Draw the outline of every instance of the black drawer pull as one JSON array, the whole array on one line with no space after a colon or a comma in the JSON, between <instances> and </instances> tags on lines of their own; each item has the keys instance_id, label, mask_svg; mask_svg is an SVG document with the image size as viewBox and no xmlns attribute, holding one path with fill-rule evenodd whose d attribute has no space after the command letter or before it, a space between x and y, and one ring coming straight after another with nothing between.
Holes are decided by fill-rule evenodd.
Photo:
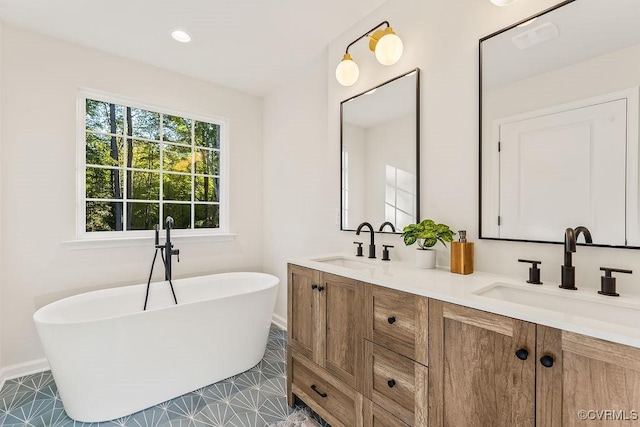
<instances>
[{"instance_id":1,"label":"black drawer pull","mask_svg":"<svg viewBox=\"0 0 640 427\"><path fill-rule=\"evenodd\" d=\"M313 384L312 386L311 384L311 389L314 391L323 398L326 398L328 395L325 393L321 393L323 392L318 391L315 384Z\"/></svg>"},{"instance_id":2,"label":"black drawer pull","mask_svg":"<svg viewBox=\"0 0 640 427\"><path fill-rule=\"evenodd\" d=\"M391 379L390 381L389 379L387 383L390 388L393 388L394 387L396 383L395 380Z\"/></svg>"},{"instance_id":3,"label":"black drawer pull","mask_svg":"<svg viewBox=\"0 0 640 427\"><path fill-rule=\"evenodd\" d=\"M525 349L523 348L516 350L515 354L519 360L527 360L528 356L528 351Z\"/></svg>"},{"instance_id":4,"label":"black drawer pull","mask_svg":"<svg viewBox=\"0 0 640 427\"><path fill-rule=\"evenodd\" d=\"M396 322L396 318L393 316L390 317L389 316L387 320L389 324L392 324Z\"/></svg>"},{"instance_id":5,"label":"black drawer pull","mask_svg":"<svg viewBox=\"0 0 640 427\"><path fill-rule=\"evenodd\" d=\"M324 286L318 286L318 291L321 292L325 289Z\"/></svg>"},{"instance_id":6,"label":"black drawer pull","mask_svg":"<svg viewBox=\"0 0 640 427\"><path fill-rule=\"evenodd\" d=\"M316 284L312 284L311 287L312 290L314 290L318 288L318 285Z\"/></svg>"}]
</instances>

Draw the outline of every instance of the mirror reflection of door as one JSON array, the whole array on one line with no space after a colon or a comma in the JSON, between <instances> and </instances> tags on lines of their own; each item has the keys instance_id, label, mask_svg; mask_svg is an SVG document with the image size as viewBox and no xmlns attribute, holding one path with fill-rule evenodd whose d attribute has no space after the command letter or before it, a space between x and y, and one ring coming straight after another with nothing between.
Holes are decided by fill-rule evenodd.
<instances>
[{"instance_id":1,"label":"mirror reflection of door","mask_svg":"<svg viewBox=\"0 0 640 427\"><path fill-rule=\"evenodd\" d=\"M418 69L343 102L341 110L341 143L341 230L355 230L361 222L370 222L376 228L385 221L391 222L399 232L407 225L416 222L418 206L417 181L418 177L417 160L418 131L417 120L418 108L417 103Z\"/></svg>"},{"instance_id":2,"label":"mirror reflection of door","mask_svg":"<svg viewBox=\"0 0 640 427\"><path fill-rule=\"evenodd\" d=\"M579 107L549 114L541 112L529 118L502 124L499 128L500 146L500 185L499 232L501 238L511 238L538 239L552 241L557 239L567 227L585 226L590 230L595 242L600 244L625 245L626 133L626 98L609 102Z\"/></svg>"}]
</instances>

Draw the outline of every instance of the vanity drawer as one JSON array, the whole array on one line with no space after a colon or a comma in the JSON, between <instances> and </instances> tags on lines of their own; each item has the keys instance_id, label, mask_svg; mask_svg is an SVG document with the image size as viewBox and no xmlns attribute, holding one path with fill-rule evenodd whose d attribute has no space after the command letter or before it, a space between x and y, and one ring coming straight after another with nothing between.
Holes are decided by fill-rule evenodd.
<instances>
[{"instance_id":1,"label":"vanity drawer","mask_svg":"<svg viewBox=\"0 0 640 427\"><path fill-rule=\"evenodd\" d=\"M307 405L333 426L342 426L347 427L362 426L362 396L355 391L324 371L318 366L293 352L292 357L292 392L303 400Z\"/></svg>"},{"instance_id":2,"label":"vanity drawer","mask_svg":"<svg viewBox=\"0 0 640 427\"><path fill-rule=\"evenodd\" d=\"M428 375L426 367L412 360L369 341L365 341L365 387L366 397L410 426L422 426L427 424L427 379Z\"/></svg>"},{"instance_id":3,"label":"vanity drawer","mask_svg":"<svg viewBox=\"0 0 640 427\"><path fill-rule=\"evenodd\" d=\"M365 338L380 345L403 355L422 364L427 366L428 341L427 337L428 323L428 298L373 285L367 283L366 292L366 317Z\"/></svg>"},{"instance_id":4,"label":"vanity drawer","mask_svg":"<svg viewBox=\"0 0 640 427\"><path fill-rule=\"evenodd\" d=\"M364 424L368 427L408 427L408 425L397 418L368 399L364 399Z\"/></svg>"}]
</instances>

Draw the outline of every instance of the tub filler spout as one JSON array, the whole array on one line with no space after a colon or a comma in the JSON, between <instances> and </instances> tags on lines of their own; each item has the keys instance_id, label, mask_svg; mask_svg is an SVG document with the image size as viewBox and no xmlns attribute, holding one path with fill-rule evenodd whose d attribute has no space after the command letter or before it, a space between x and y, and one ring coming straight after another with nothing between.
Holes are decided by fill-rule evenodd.
<instances>
[{"instance_id":1,"label":"tub filler spout","mask_svg":"<svg viewBox=\"0 0 640 427\"><path fill-rule=\"evenodd\" d=\"M169 282L174 302L177 306L178 303L172 281L172 257L177 255L177 260L179 263L179 249L173 249L173 245L171 242L171 236L170 234L174 224L174 220L171 216L167 216L166 221L166 236L164 245L159 244L159 226L157 223L154 228L155 232L155 251L149 276L147 286L143 310L146 311L148 301L150 285L154 267L158 252L160 252L165 269L165 280Z\"/></svg>"}]
</instances>

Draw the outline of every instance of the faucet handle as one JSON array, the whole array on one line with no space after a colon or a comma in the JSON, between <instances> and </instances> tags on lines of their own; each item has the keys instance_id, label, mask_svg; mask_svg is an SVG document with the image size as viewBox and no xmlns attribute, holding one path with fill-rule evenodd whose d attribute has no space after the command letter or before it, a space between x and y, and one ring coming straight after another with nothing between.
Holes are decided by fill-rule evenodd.
<instances>
[{"instance_id":1,"label":"faucet handle","mask_svg":"<svg viewBox=\"0 0 640 427\"><path fill-rule=\"evenodd\" d=\"M390 261L388 248L394 248L394 246L392 245L382 245L383 247L382 257L382 261Z\"/></svg>"},{"instance_id":2,"label":"faucet handle","mask_svg":"<svg viewBox=\"0 0 640 427\"><path fill-rule=\"evenodd\" d=\"M362 248L363 242L359 242L355 241L353 243L358 245L357 250L356 256L361 257L363 256L363 246Z\"/></svg>"},{"instance_id":3,"label":"faucet handle","mask_svg":"<svg viewBox=\"0 0 640 427\"><path fill-rule=\"evenodd\" d=\"M529 269L529 280L527 280L527 283L536 284L541 284L544 283L540 281L540 270L537 265L542 263L541 261L533 260L522 259L518 259L518 262L529 263L533 264Z\"/></svg>"},{"instance_id":4,"label":"faucet handle","mask_svg":"<svg viewBox=\"0 0 640 427\"><path fill-rule=\"evenodd\" d=\"M632 270L625 269L621 269L605 267L600 267L600 270L605 272L605 275L601 277L601 290L597 292L602 295L611 296L620 296L616 291L616 278L612 276L613 272L619 273L632 274Z\"/></svg>"}]
</instances>

